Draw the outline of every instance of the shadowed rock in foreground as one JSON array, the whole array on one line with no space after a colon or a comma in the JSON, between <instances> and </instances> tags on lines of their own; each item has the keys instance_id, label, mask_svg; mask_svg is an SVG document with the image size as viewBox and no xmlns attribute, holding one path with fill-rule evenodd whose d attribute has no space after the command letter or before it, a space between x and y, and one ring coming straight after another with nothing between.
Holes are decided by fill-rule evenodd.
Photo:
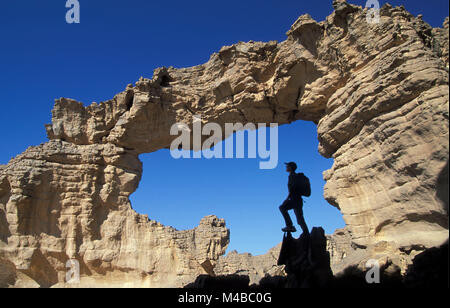
<instances>
[{"instance_id":1,"label":"shadowed rock in foreground","mask_svg":"<svg viewBox=\"0 0 450 308\"><path fill-rule=\"evenodd\" d=\"M330 257L329 253L326 249L327 241L323 228L314 227L309 235L302 234L299 239L294 239L290 233L284 236L279 258L278 265L285 265L285 271L287 275L285 287L291 288L318 287L327 287L332 280L333 274L330 265Z\"/></svg>"},{"instance_id":2,"label":"shadowed rock in foreground","mask_svg":"<svg viewBox=\"0 0 450 308\"><path fill-rule=\"evenodd\" d=\"M284 234L278 258L277 265L284 266L284 270L280 267L278 271L283 275L277 275L273 273L266 273L265 277L255 283L251 283L253 287L275 287L288 288L325 287L329 286L333 278L333 274L330 265L330 258L329 253L326 249L327 243L323 228L312 228L310 236L301 235L297 240L290 233ZM204 275L198 277L195 282L186 286L190 288L240 287L244 285L248 286L251 281L247 272L241 273L240 274L222 275L215 277Z\"/></svg>"},{"instance_id":3,"label":"shadowed rock in foreground","mask_svg":"<svg viewBox=\"0 0 450 308\"><path fill-rule=\"evenodd\" d=\"M426 250L414 258L412 264L408 266L405 275L401 275L399 267L392 267L391 263L381 264L377 280L369 284L368 277L374 278L373 272L369 272L370 268L362 270L357 266L350 266L346 268L337 275L333 276L330 265L330 256L326 248L326 239L321 228L313 228L310 237L302 235L297 239L293 238L289 233L283 237L283 241L279 257L278 264L285 266L286 275L278 276L267 275L256 284L250 284L249 276L236 274L215 276L201 275L192 283L184 287L188 288L223 289L241 289L256 288L267 289L290 288L403 288L425 287L426 288L445 288L449 287L448 266L448 243Z\"/></svg>"}]
</instances>

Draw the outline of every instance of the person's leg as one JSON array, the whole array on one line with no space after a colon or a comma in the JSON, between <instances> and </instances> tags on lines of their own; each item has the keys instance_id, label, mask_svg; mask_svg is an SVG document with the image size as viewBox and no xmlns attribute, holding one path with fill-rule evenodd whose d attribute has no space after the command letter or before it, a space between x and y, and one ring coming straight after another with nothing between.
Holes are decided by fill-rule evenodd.
<instances>
[{"instance_id":1,"label":"person's leg","mask_svg":"<svg viewBox=\"0 0 450 308\"><path fill-rule=\"evenodd\" d=\"M293 223L288 212L288 211L290 208L290 204L288 200L287 200L283 202L283 203L279 208L280 211L283 216L287 227L292 227L293 225Z\"/></svg>"},{"instance_id":2,"label":"person's leg","mask_svg":"<svg viewBox=\"0 0 450 308\"><path fill-rule=\"evenodd\" d=\"M305 221L304 218L302 207L302 204L301 204L293 209L296 216L298 224L299 224L302 229L303 233L308 234L309 234L309 231Z\"/></svg>"}]
</instances>

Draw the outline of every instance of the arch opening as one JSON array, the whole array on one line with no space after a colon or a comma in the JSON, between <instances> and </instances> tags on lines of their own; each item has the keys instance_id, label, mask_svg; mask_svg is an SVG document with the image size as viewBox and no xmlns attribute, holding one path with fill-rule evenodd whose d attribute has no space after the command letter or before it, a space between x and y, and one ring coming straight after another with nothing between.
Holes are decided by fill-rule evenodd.
<instances>
[{"instance_id":1,"label":"arch opening","mask_svg":"<svg viewBox=\"0 0 450 308\"><path fill-rule=\"evenodd\" d=\"M140 214L147 214L151 219L178 229L193 229L203 216L212 215L224 218L230 231L230 243L226 251L250 252L253 256L263 254L280 242L281 230L285 223L278 207L288 195L287 183L288 177L283 162L296 161L298 165L297 172L303 172L310 178L312 189L311 198L304 198L304 213L309 229L315 226L322 226L327 234L331 234L337 229L345 226L341 213L324 199L323 192L324 181L321 172L331 168L333 161L323 157L317 152L318 143L316 126L313 122L297 121L290 124L278 127L278 163L276 168L267 170L259 169L259 158L250 158L246 147L244 158L226 158L194 158L193 151L189 151L191 158L174 159L167 148L148 154L141 154L140 158L143 163L143 175L138 188L130 197L133 209ZM249 133L241 131L220 142L222 148L231 137L235 146L238 133L245 135L245 145L247 146ZM266 135L269 140L271 128L267 127ZM294 213L290 213L291 217L295 221ZM266 140L267 147L271 141ZM295 235L299 235L302 231L298 231Z\"/></svg>"}]
</instances>

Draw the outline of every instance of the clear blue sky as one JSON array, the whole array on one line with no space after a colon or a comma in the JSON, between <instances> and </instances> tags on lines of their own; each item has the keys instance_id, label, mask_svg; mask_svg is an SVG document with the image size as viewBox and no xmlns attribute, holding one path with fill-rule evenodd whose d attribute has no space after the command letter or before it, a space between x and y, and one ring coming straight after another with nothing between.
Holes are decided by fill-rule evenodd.
<instances>
[{"instance_id":1,"label":"clear blue sky","mask_svg":"<svg viewBox=\"0 0 450 308\"><path fill-rule=\"evenodd\" d=\"M317 1L241 1L231 0L226 2L206 1L166 1L132 0L127 1L81 0L81 24L65 24L65 0L43 0L38 1L1 1L0 6L0 135L1 139L0 164L4 164L30 146L47 141L44 124L50 122L54 99L61 97L73 98L88 104L109 99L142 76L150 78L154 69L161 66L187 67L207 62L211 53L216 52L224 45L230 45L239 41L254 41L284 40L286 32L299 15L308 13L319 22L332 12L331 0ZM193 228L204 215L215 214L226 219L231 232L230 249L257 254L263 253L281 240L282 219L277 207L286 195L286 174L281 163L276 170L259 170L256 159L208 160L173 160L165 150L140 156L144 163L144 174L139 188L131 197L133 208L163 223L180 229ZM305 214L309 227L322 225L328 234L344 224L339 212L322 199L322 171L332 166L332 160L321 158L317 151L317 139L314 123L298 122L279 129L279 161L295 160L311 179L314 194L305 205ZM416 1L397 1L389 1L394 5L403 4L413 14L423 14L425 20L435 27L441 25L448 12L448 0ZM355 0L350 3L364 5L365 1Z\"/></svg>"}]
</instances>

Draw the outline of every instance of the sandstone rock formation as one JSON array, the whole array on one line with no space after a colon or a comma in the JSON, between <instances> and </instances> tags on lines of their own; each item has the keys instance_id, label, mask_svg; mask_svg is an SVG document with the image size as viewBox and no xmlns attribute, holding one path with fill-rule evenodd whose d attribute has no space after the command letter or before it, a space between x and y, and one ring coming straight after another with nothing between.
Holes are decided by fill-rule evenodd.
<instances>
[{"instance_id":1,"label":"sandstone rock formation","mask_svg":"<svg viewBox=\"0 0 450 308\"><path fill-rule=\"evenodd\" d=\"M290 233L284 236L278 262L279 265L285 265L285 271L287 274L285 287L292 288L330 287L332 281L334 277L330 265L330 255L327 249L327 240L323 228L319 227L313 227L310 234L302 234L298 239L294 239Z\"/></svg>"},{"instance_id":2,"label":"sandstone rock formation","mask_svg":"<svg viewBox=\"0 0 450 308\"><path fill-rule=\"evenodd\" d=\"M231 251L225 256L220 256L214 269L215 275L222 276L238 274L237 275L249 276L249 285L257 284L266 276L281 276L285 275L284 266L278 266L277 263L281 247L281 243L272 248L266 253L262 255L258 255L254 256L249 253L239 253L236 251Z\"/></svg>"},{"instance_id":3,"label":"sandstone rock formation","mask_svg":"<svg viewBox=\"0 0 450 308\"><path fill-rule=\"evenodd\" d=\"M276 288L292 288L333 287L333 283L334 277L330 265L330 254L327 250L327 238L322 227L313 227L309 235L302 234L298 239L293 238L291 233L284 234L282 243L269 251L266 255L252 256L249 254L238 254L233 250L227 257L219 259L215 270L220 274L214 277L205 275L199 276L194 283L187 285L188 288L212 288L216 287L221 288L263 288L267 289ZM235 270L241 268L244 270Z\"/></svg>"},{"instance_id":4,"label":"sandstone rock formation","mask_svg":"<svg viewBox=\"0 0 450 308\"><path fill-rule=\"evenodd\" d=\"M367 249L358 248L352 241L351 236L346 227L342 229L338 229L331 235L326 235L326 249L330 258L329 265L334 275L338 276L343 274L344 270L352 266L362 271L366 270L365 265L368 259L375 258L379 261L382 266L390 266L392 263L391 258L395 258L395 260L398 264L402 264L402 268L406 269L408 262L405 260L400 260L398 254L393 253L387 249L382 249L385 242L381 242L378 246L366 248ZM285 277L287 274L283 265L277 264L281 248L281 242L264 254L254 256L248 253L239 253L232 251L225 256L220 256L214 269L215 275L223 276L236 275L249 276L249 283L258 285L264 277ZM400 252L409 262L410 256ZM374 248L379 250L374 252Z\"/></svg>"},{"instance_id":5,"label":"sandstone rock formation","mask_svg":"<svg viewBox=\"0 0 450 308\"><path fill-rule=\"evenodd\" d=\"M142 78L108 101L84 107L82 103L66 98L57 99L52 114L52 123L46 126L49 142L28 149L0 169L0 278L3 285L22 285L31 283L46 287L64 283L65 261L72 257L80 261L83 279L89 285L173 285L202 271L210 271L214 262L226 247L227 231L222 221L209 217L194 231L178 232L168 227L164 227L133 211L128 197L137 187L143 170L137 155L169 147L175 136L170 135L170 126L179 121L191 126L193 115L200 114L204 123L214 122L223 127L226 122L287 124L297 120L308 120L317 123L320 154L335 158L332 168L325 172L325 198L342 212L351 244L356 250L375 251L404 268L413 256L425 248L439 245L448 238L448 65L448 18L441 29L433 29L419 17L414 17L402 7L383 6L380 11L380 23L371 24L366 21L367 9L334 0L334 12L322 22L316 22L308 15L301 16L287 33L287 39L282 42L246 42L224 47L204 64L188 68L158 68L151 79Z\"/></svg>"},{"instance_id":6,"label":"sandstone rock formation","mask_svg":"<svg viewBox=\"0 0 450 308\"><path fill-rule=\"evenodd\" d=\"M53 140L42 145L31 148L11 161L0 179L1 258L0 286L57 286L69 286L84 287L88 286L167 287L182 286L201 274L211 273L215 260L224 253L229 240L229 231L225 226L225 221L214 216L205 216L194 230L179 231L148 219L147 215L140 215L133 211L127 196L136 189L141 172L141 164L134 155L128 155L123 149L110 145L76 145L58 140ZM73 285L64 285L67 259L76 259L80 265L81 282Z\"/></svg>"}]
</instances>

